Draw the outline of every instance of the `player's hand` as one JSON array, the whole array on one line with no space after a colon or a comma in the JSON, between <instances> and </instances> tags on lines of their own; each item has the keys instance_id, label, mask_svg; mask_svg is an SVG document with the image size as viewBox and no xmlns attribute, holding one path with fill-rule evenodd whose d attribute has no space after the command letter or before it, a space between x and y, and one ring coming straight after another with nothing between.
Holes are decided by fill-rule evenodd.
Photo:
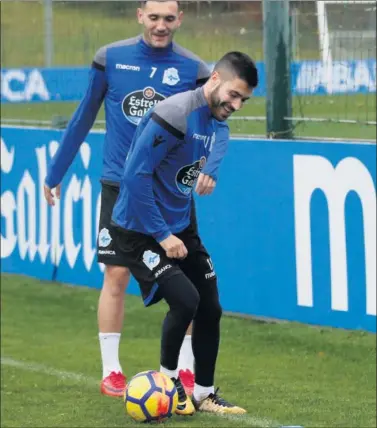
<instances>
[{"instance_id":1,"label":"player's hand","mask_svg":"<svg viewBox=\"0 0 377 428\"><path fill-rule=\"evenodd\" d=\"M50 206L54 206L55 204L55 197L58 199L60 199L61 191L61 184L58 184L55 189L55 194L54 196L53 190L45 184L44 187L44 192L45 198Z\"/></svg>"},{"instance_id":2,"label":"player's hand","mask_svg":"<svg viewBox=\"0 0 377 428\"><path fill-rule=\"evenodd\" d=\"M216 186L216 181L208 175L206 175L202 173L200 173L196 184L195 191L197 194L201 196L206 195L210 195L214 190Z\"/></svg>"},{"instance_id":3,"label":"player's hand","mask_svg":"<svg viewBox=\"0 0 377 428\"><path fill-rule=\"evenodd\" d=\"M174 235L170 235L169 237L160 242L161 247L164 249L168 258L184 259L187 256L188 252L186 247L182 241Z\"/></svg>"}]
</instances>

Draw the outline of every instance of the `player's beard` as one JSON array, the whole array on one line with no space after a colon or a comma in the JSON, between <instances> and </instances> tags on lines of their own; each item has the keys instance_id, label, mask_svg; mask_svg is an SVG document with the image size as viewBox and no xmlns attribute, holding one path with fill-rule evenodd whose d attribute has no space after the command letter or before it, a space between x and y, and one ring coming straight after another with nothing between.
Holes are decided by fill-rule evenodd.
<instances>
[{"instance_id":1,"label":"player's beard","mask_svg":"<svg viewBox=\"0 0 377 428\"><path fill-rule=\"evenodd\" d=\"M219 95L220 87L218 87L211 93L210 98L211 111L216 118L217 120L222 121L226 120L234 111L234 110L230 103L225 101L222 101Z\"/></svg>"}]
</instances>

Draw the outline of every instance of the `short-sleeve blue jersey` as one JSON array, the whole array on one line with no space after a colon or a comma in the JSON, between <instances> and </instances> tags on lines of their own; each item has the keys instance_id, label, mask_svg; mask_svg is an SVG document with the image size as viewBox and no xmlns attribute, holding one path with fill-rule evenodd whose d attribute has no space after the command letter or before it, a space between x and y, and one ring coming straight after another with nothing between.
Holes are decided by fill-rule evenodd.
<instances>
[{"instance_id":1,"label":"short-sleeve blue jersey","mask_svg":"<svg viewBox=\"0 0 377 428\"><path fill-rule=\"evenodd\" d=\"M106 127L105 141L103 149L103 160L102 181L110 184L119 185L122 175L124 163L138 123L147 111L161 101L172 95L197 88L209 78L210 71L207 65L194 54L173 42L168 47L160 49L150 47L144 41L142 37L138 37L121 41L102 47L96 54L91 68L88 88L84 97L69 123L56 154L49 165L46 183L51 188L60 183L92 126L103 101L105 105ZM216 179L219 160L228 143L229 131L227 127L223 127L222 142L218 145L219 156L214 155L204 172Z\"/></svg>"},{"instance_id":2,"label":"short-sleeve blue jersey","mask_svg":"<svg viewBox=\"0 0 377 428\"><path fill-rule=\"evenodd\" d=\"M205 97L203 87L173 96L157 105L144 116L136 132L126 161L118 199L114 207L112 221L117 225L127 230L131 230L152 236L159 243L170 235L183 231L190 224L191 196L193 187L217 143L217 137L222 134L223 124L213 117Z\"/></svg>"}]
</instances>

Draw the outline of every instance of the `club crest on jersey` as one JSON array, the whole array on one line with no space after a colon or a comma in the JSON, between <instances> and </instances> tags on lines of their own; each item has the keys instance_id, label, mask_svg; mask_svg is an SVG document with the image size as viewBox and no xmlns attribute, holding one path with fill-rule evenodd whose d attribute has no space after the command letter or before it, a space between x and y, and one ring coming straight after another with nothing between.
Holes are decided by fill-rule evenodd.
<instances>
[{"instance_id":1,"label":"club crest on jersey","mask_svg":"<svg viewBox=\"0 0 377 428\"><path fill-rule=\"evenodd\" d=\"M172 86L176 85L180 80L178 72L179 71L175 68L169 68L164 71L162 83Z\"/></svg>"},{"instance_id":2,"label":"club crest on jersey","mask_svg":"<svg viewBox=\"0 0 377 428\"><path fill-rule=\"evenodd\" d=\"M130 93L125 96L122 103L122 109L125 116L129 121L137 126L141 119L146 113L149 109L153 107L161 101L165 99L163 95L155 91L154 87L147 87L142 90L138 90Z\"/></svg>"},{"instance_id":3,"label":"club crest on jersey","mask_svg":"<svg viewBox=\"0 0 377 428\"><path fill-rule=\"evenodd\" d=\"M176 184L179 191L185 195L190 195L193 187L198 177L206 162L206 158L204 156L199 160L192 164L184 166L177 172L176 177Z\"/></svg>"}]
</instances>

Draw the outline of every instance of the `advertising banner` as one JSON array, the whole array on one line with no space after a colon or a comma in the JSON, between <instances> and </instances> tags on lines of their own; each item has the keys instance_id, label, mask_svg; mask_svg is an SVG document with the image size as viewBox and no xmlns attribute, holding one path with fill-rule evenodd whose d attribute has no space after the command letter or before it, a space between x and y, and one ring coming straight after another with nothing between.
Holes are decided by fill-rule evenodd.
<instances>
[{"instance_id":1,"label":"advertising banner","mask_svg":"<svg viewBox=\"0 0 377 428\"><path fill-rule=\"evenodd\" d=\"M262 140L232 140L222 166L218 186L212 196L196 198L200 234L211 255L218 277L221 300L224 310L243 314L344 328L376 331L376 145L372 144ZM96 262L96 244L100 205L101 156L104 134L96 131L89 134L63 181L61 201L53 208L48 206L43 196L43 184L49 162L56 151L61 137L61 131L27 128L1 127L1 271L98 288L102 286L103 266ZM138 294L138 287L133 281L128 292Z\"/></svg>"}]
</instances>

